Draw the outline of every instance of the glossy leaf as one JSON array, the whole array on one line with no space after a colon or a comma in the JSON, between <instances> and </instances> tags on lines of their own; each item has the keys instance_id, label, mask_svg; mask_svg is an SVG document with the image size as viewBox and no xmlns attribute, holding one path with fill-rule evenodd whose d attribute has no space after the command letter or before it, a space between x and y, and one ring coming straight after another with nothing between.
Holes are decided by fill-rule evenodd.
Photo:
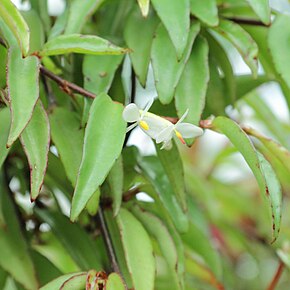
<instances>
[{"instance_id":1,"label":"glossy leaf","mask_svg":"<svg viewBox=\"0 0 290 290\"><path fill-rule=\"evenodd\" d=\"M68 34L79 33L81 32L84 25L87 21L88 19L104 1L105 0L90 0L83 2L85 1L79 0L74 0L69 7L69 10L67 22L65 29L64 34Z\"/></svg>"},{"instance_id":2,"label":"glossy leaf","mask_svg":"<svg viewBox=\"0 0 290 290\"><path fill-rule=\"evenodd\" d=\"M64 282L74 277L82 276L86 277L86 273L85 272L82 272L78 273L73 273L64 275L57 278L53 280L47 284L40 288L40 290L53 290L60 289Z\"/></svg>"},{"instance_id":3,"label":"glossy leaf","mask_svg":"<svg viewBox=\"0 0 290 290\"><path fill-rule=\"evenodd\" d=\"M22 55L25 56L28 54L29 48L29 40L30 36L29 32L29 28L27 24L23 18L20 13L14 5L10 0L2 0L0 4L0 18L2 18L4 22L9 28L14 35L18 42L22 52Z\"/></svg>"},{"instance_id":4,"label":"glossy leaf","mask_svg":"<svg viewBox=\"0 0 290 290\"><path fill-rule=\"evenodd\" d=\"M28 251L28 246L26 240L23 235L20 224L17 218L17 214L13 204L11 198L6 190L1 175L0 178L1 190L0 199L1 199L0 203L5 225L0 227L0 248L2 249L0 257L0 266L6 271L17 281L22 284L25 288L29 290L33 290L38 289L38 282L36 277L36 273L30 255Z\"/></svg>"},{"instance_id":5,"label":"glossy leaf","mask_svg":"<svg viewBox=\"0 0 290 290\"><path fill-rule=\"evenodd\" d=\"M158 23L159 23L158 19L154 14L150 14L148 18L144 19L140 14L134 11L135 12L131 13L126 23L124 30L124 38L128 47L133 50L131 51L130 56L135 73L143 87L145 86L147 77L148 69L150 61L150 56L152 43L155 31ZM142 41L139 39L142 38Z\"/></svg>"},{"instance_id":6,"label":"glossy leaf","mask_svg":"<svg viewBox=\"0 0 290 290\"><path fill-rule=\"evenodd\" d=\"M83 141L84 139L84 131L80 127L80 122L76 113L70 111L64 108L58 107L54 108L49 116L51 128L51 133L52 139L54 143L57 148L60 158L64 166L68 179L71 181L72 185L75 185L78 172L81 161ZM68 147L71 150L67 150Z\"/></svg>"},{"instance_id":7,"label":"glossy leaf","mask_svg":"<svg viewBox=\"0 0 290 290\"><path fill-rule=\"evenodd\" d=\"M111 273L108 277L108 279L106 283L106 290L126 290L124 283L120 275L116 273Z\"/></svg>"},{"instance_id":8,"label":"glossy leaf","mask_svg":"<svg viewBox=\"0 0 290 290\"><path fill-rule=\"evenodd\" d=\"M114 55L122 54L128 52L128 50L114 45L108 41L104 39L97 36L90 35L72 34L66 35L61 35L48 41L43 47L39 54L41 57L45 56L60 55L69 53L73 53L90 54L97 55L116 54Z\"/></svg>"},{"instance_id":9,"label":"glossy leaf","mask_svg":"<svg viewBox=\"0 0 290 290\"><path fill-rule=\"evenodd\" d=\"M184 212L187 210L186 198L184 178L184 172L182 160L178 149L174 141L170 150L161 150L161 145L156 145L156 149L158 157L169 180L176 195L177 198Z\"/></svg>"},{"instance_id":10,"label":"glossy leaf","mask_svg":"<svg viewBox=\"0 0 290 290\"><path fill-rule=\"evenodd\" d=\"M125 136L126 124L122 117L123 106L112 101L109 96L105 94L101 94L98 98L95 99L91 107L87 126L85 131L85 135L82 159L72 202L71 219L74 222L92 195L103 182L113 165L115 160L119 157Z\"/></svg>"},{"instance_id":11,"label":"glossy leaf","mask_svg":"<svg viewBox=\"0 0 290 290\"><path fill-rule=\"evenodd\" d=\"M1 168L4 161L5 161L6 157L9 152L9 150L6 146L7 141L9 132L10 124L10 116L9 109L7 108L2 108L4 109L0 109L0 125L1 123L0 130L0 168Z\"/></svg>"},{"instance_id":12,"label":"glossy leaf","mask_svg":"<svg viewBox=\"0 0 290 290\"><path fill-rule=\"evenodd\" d=\"M213 29L217 32L222 36L229 40L233 45L239 52L248 66L251 70L254 76L258 75L257 74L257 65L258 47L256 43L252 38L242 27L235 23L228 20L221 20L218 27Z\"/></svg>"},{"instance_id":13,"label":"glossy leaf","mask_svg":"<svg viewBox=\"0 0 290 290\"><path fill-rule=\"evenodd\" d=\"M91 268L101 269L99 253L94 242L84 229L77 224L72 224L67 217L62 214L58 212L54 212L46 210L39 210L39 209L35 211L37 216L38 216L51 227L52 230L62 244L67 250L73 259L82 270L87 270Z\"/></svg>"},{"instance_id":14,"label":"glossy leaf","mask_svg":"<svg viewBox=\"0 0 290 290\"><path fill-rule=\"evenodd\" d=\"M268 40L268 44L273 60L275 67L277 71L281 76L284 79L289 89L290 85L290 58L288 53L287 53L289 45L288 40L289 35L290 36L290 15L280 15L275 18L275 20L273 24L269 30Z\"/></svg>"},{"instance_id":15,"label":"glossy leaf","mask_svg":"<svg viewBox=\"0 0 290 290\"><path fill-rule=\"evenodd\" d=\"M271 21L270 14L270 10L269 1L267 0L247 0L247 1L264 24L268 25Z\"/></svg>"},{"instance_id":16,"label":"glossy leaf","mask_svg":"<svg viewBox=\"0 0 290 290\"><path fill-rule=\"evenodd\" d=\"M269 200L271 213L272 213L273 233L273 242L277 239L279 232L280 228L281 216L281 191L279 183L276 178L275 174L269 163L265 160L263 156L258 154L250 140L241 128L234 122L224 117L217 117L213 122L213 127L227 136L235 147L236 147L243 156L245 160L248 164L256 178L258 184L261 192Z\"/></svg>"},{"instance_id":17,"label":"glossy leaf","mask_svg":"<svg viewBox=\"0 0 290 290\"><path fill-rule=\"evenodd\" d=\"M37 57L33 56L29 56L23 59L19 50L10 48L8 57L7 76L9 92L9 100L11 115L11 126L7 143L7 146L10 147L22 132L28 123L32 115L33 110L39 96L39 86L38 82L39 78L39 61Z\"/></svg>"},{"instance_id":18,"label":"glossy leaf","mask_svg":"<svg viewBox=\"0 0 290 290\"><path fill-rule=\"evenodd\" d=\"M122 242L125 254L126 261L131 275L135 290L149 290L154 289L155 266L155 262L153 254L153 250L150 238L145 230L139 221L128 211L124 209L121 209L117 217L117 222L120 230Z\"/></svg>"},{"instance_id":19,"label":"glossy leaf","mask_svg":"<svg viewBox=\"0 0 290 290\"><path fill-rule=\"evenodd\" d=\"M107 93L112 83L115 73L123 59L123 55L101 55L99 56L85 55L83 64L84 84L84 88L97 95L103 92Z\"/></svg>"},{"instance_id":20,"label":"glossy leaf","mask_svg":"<svg viewBox=\"0 0 290 290\"><path fill-rule=\"evenodd\" d=\"M189 112L185 120L198 126L200 120L203 109L204 109L207 86L209 79L208 54L208 45L205 39L199 36L194 43L191 55L185 67L179 82L176 89L175 98L175 103L177 111L179 117L181 117L188 108Z\"/></svg>"},{"instance_id":21,"label":"glossy leaf","mask_svg":"<svg viewBox=\"0 0 290 290\"><path fill-rule=\"evenodd\" d=\"M83 290L86 286L86 273L81 273L76 275L75 275L64 282L59 289L62 290L72 290L70 289L77 290Z\"/></svg>"},{"instance_id":22,"label":"glossy leaf","mask_svg":"<svg viewBox=\"0 0 290 290\"><path fill-rule=\"evenodd\" d=\"M20 137L21 142L29 163L30 171L31 179L30 177L31 187L30 197L33 202L36 199L41 189L45 174L47 166L50 141L50 130L48 118L46 113L40 100L35 107L33 113L32 117L28 124L22 133Z\"/></svg>"},{"instance_id":23,"label":"glossy leaf","mask_svg":"<svg viewBox=\"0 0 290 290\"><path fill-rule=\"evenodd\" d=\"M217 7L216 0L190 0L190 12L195 16L205 23L210 26L217 26L219 21L218 16L218 11Z\"/></svg>"},{"instance_id":24,"label":"glossy leaf","mask_svg":"<svg viewBox=\"0 0 290 290\"><path fill-rule=\"evenodd\" d=\"M150 0L137 0L143 17L147 17L148 16L149 10Z\"/></svg>"},{"instance_id":25,"label":"glossy leaf","mask_svg":"<svg viewBox=\"0 0 290 290\"><path fill-rule=\"evenodd\" d=\"M199 23L195 21L191 28L189 33L188 42L181 60L179 62L176 58L174 48L166 30L163 25L159 26L156 32L156 35L153 41L151 55L156 88L158 93L158 97L162 104L167 104L172 101L176 87L183 71L186 63L190 55L192 45L200 29Z\"/></svg>"}]
</instances>

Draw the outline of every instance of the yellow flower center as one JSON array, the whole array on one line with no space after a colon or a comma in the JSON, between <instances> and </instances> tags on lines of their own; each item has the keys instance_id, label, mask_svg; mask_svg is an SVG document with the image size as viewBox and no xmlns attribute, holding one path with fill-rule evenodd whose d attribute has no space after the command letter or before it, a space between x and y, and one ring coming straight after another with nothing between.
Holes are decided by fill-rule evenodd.
<instances>
[{"instance_id":1,"label":"yellow flower center","mask_svg":"<svg viewBox=\"0 0 290 290\"><path fill-rule=\"evenodd\" d=\"M146 122L142 120L142 121L139 122L140 127L147 131L148 129L149 131L149 126Z\"/></svg>"},{"instance_id":2,"label":"yellow flower center","mask_svg":"<svg viewBox=\"0 0 290 290\"><path fill-rule=\"evenodd\" d=\"M185 142L180 132L176 130L175 129L175 133L179 140L184 144L185 144Z\"/></svg>"}]
</instances>

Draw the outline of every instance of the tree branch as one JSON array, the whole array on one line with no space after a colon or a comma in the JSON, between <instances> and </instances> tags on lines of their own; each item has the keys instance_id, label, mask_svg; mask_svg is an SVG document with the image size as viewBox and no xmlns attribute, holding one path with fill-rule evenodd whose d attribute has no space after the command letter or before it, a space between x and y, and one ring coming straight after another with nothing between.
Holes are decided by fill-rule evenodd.
<instances>
[{"instance_id":1,"label":"tree branch","mask_svg":"<svg viewBox=\"0 0 290 290\"><path fill-rule=\"evenodd\" d=\"M279 264L276 272L268 287L267 286L267 290L274 290L276 287L283 272L285 266L283 262L281 260Z\"/></svg>"}]
</instances>

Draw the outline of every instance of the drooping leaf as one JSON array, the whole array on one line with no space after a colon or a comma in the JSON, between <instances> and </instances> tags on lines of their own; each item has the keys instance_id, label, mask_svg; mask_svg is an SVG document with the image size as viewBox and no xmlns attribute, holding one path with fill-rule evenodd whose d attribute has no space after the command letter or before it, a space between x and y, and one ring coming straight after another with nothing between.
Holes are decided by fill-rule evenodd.
<instances>
[{"instance_id":1,"label":"drooping leaf","mask_svg":"<svg viewBox=\"0 0 290 290\"><path fill-rule=\"evenodd\" d=\"M128 52L128 50L114 45L107 40L104 39L97 36L90 35L72 34L66 35L61 35L48 41L43 47L39 54L42 57L46 56L59 55L70 53L76 53L97 55L116 54L114 55L122 54Z\"/></svg>"},{"instance_id":2,"label":"drooping leaf","mask_svg":"<svg viewBox=\"0 0 290 290\"><path fill-rule=\"evenodd\" d=\"M79 33L81 32L84 25L88 19L97 9L104 1L105 0L90 0L83 2L85 1L79 0L74 0L69 7L69 10L67 22L65 29L64 34L68 34Z\"/></svg>"},{"instance_id":3,"label":"drooping leaf","mask_svg":"<svg viewBox=\"0 0 290 290\"><path fill-rule=\"evenodd\" d=\"M86 273L81 273L76 275L75 275L64 282L63 283L59 289L62 290L83 290L86 286Z\"/></svg>"},{"instance_id":4,"label":"drooping leaf","mask_svg":"<svg viewBox=\"0 0 290 290\"><path fill-rule=\"evenodd\" d=\"M32 202L36 199L41 189L43 182L47 166L50 141L50 130L48 118L46 113L40 100L35 107L33 113L32 117L28 124L22 133L20 137L21 142L29 163L31 178L30 177L31 186L31 190L30 195Z\"/></svg>"},{"instance_id":5,"label":"drooping leaf","mask_svg":"<svg viewBox=\"0 0 290 290\"><path fill-rule=\"evenodd\" d=\"M261 193L269 200L272 217L273 233L273 242L277 239L279 232L280 228L281 216L281 192L280 185L273 170L268 162L264 158L261 154L258 154L250 140L241 128L233 121L227 118L223 117L216 117L213 122L213 127L227 136L235 147L236 147L243 156L245 160L248 164L257 180Z\"/></svg>"},{"instance_id":6,"label":"drooping leaf","mask_svg":"<svg viewBox=\"0 0 290 290\"><path fill-rule=\"evenodd\" d=\"M84 131L80 127L80 122L76 113L70 111L64 108L60 107L54 108L49 116L51 128L51 133L52 139L54 143L57 148L60 158L64 166L68 179L71 181L72 185L75 185L78 172L81 161L83 141L84 139ZM71 150L66 150L69 148Z\"/></svg>"},{"instance_id":7,"label":"drooping leaf","mask_svg":"<svg viewBox=\"0 0 290 290\"><path fill-rule=\"evenodd\" d=\"M128 47L133 50L131 51L130 56L135 73L143 87L145 86L150 60L150 55L152 43L155 31L158 23L158 19L155 15L151 14L146 19L142 18L139 12L134 11L130 15L126 23L124 30L124 38ZM142 38L142 41L139 39Z\"/></svg>"},{"instance_id":8,"label":"drooping leaf","mask_svg":"<svg viewBox=\"0 0 290 290\"><path fill-rule=\"evenodd\" d=\"M258 75L257 74L257 67L258 47L256 43L248 33L240 26L231 21L227 20L220 20L219 26L213 29L223 37L229 40L233 45L239 52L248 66L251 70L254 76Z\"/></svg>"},{"instance_id":9,"label":"drooping leaf","mask_svg":"<svg viewBox=\"0 0 290 290\"><path fill-rule=\"evenodd\" d=\"M38 82L39 78L39 61L37 57L33 56L29 56L23 59L20 52L18 49L9 49L7 71L8 77L7 75L9 94L9 100L11 115L11 125L7 145L9 148L22 132L28 123L32 115L33 109L39 97L39 86Z\"/></svg>"},{"instance_id":10,"label":"drooping leaf","mask_svg":"<svg viewBox=\"0 0 290 290\"><path fill-rule=\"evenodd\" d=\"M182 74L179 82L176 89L175 96L175 103L177 111L178 116L181 117L188 108L189 112L185 120L198 126L200 120L203 109L204 109L207 86L209 79L208 54L208 45L205 39L199 36L195 41L193 46L191 55L186 65Z\"/></svg>"},{"instance_id":11,"label":"drooping leaf","mask_svg":"<svg viewBox=\"0 0 290 290\"><path fill-rule=\"evenodd\" d=\"M6 148L6 143L7 143L10 125L10 115L9 110L8 108L4 108L0 110L0 125L1 123L0 130L0 168L1 168L4 161L5 161L6 157L9 152L9 148Z\"/></svg>"},{"instance_id":12,"label":"drooping leaf","mask_svg":"<svg viewBox=\"0 0 290 290\"><path fill-rule=\"evenodd\" d=\"M90 110L88 123L85 131L85 135L83 153L75 190L72 202L71 219L74 222L92 195L103 182L109 171L120 154L125 136L126 124L122 117L123 107L119 104L113 102L107 94L100 94L94 101Z\"/></svg>"},{"instance_id":13,"label":"drooping leaf","mask_svg":"<svg viewBox=\"0 0 290 290\"><path fill-rule=\"evenodd\" d=\"M158 93L158 97L162 104L169 104L173 98L176 87L183 71L186 63L190 55L191 49L194 41L200 29L200 26L198 22L194 22L190 29L187 46L186 47L182 59L178 60L175 53L174 48L166 30L164 26L160 25L156 31L156 35L153 41L151 55L156 88Z\"/></svg>"},{"instance_id":14,"label":"drooping leaf","mask_svg":"<svg viewBox=\"0 0 290 290\"><path fill-rule=\"evenodd\" d=\"M111 273L108 277L108 279L106 283L106 290L126 290L124 283L122 279L119 274L115 273Z\"/></svg>"},{"instance_id":15,"label":"drooping leaf","mask_svg":"<svg viewBox=\"0 0 290 290\"><path fill-rule=\"evenodd\" d=\"M173 1L169 4L167 0L151 0L152 3L157 13L165 27L175 48L177 54L177 58L181 59L186 47L188 41L188 37L190 24L190 9L189 0L185 0Z\"/></svg>"},{"instance_id":16,"label":"drooping leaf","mask_svg":"<svg viewBox=\"0 0 290 290\"><path fill-rule=\"evenodd\" d=\"M119 66L123 58L123 55L101 55L99 56L85 55L83 64L84 84L84 88L92 92L97 95L103 92L107 93L112 83L115 73Z\"/></svg>"},{"instance_id":17,"label":"drooping leaf","mask_svg":"<svg viewBox=\"0 0 290 290\"><path fill-rule=\"evenodd\" d=\"M121 235L121 238L125 254L126 261L131 275L135 290L154 290L155 264L152 245L148 234L143 227L139 221L128 211L124 209L121 209L117 217L117 221Z\"/></svg>"},{"instance_id":18,"label":"drooping leaf","mask_svg":"<svg viewBox=\"0 0 290 290\"><path fill-rule=\"evenodd\" d=\"M271 20L270 16L270 10L269 1L267 0L246 0L253 9L262 22L267 25L270 24Z\"/></svg>"},{"instance_id":19,"label":"drooping leaf","mask_svg":"<svg viewBox=\"0 0 290 290\"><path fill-rule=\"evenodd\" d=\"M51 28L51 20L50 16L48 12L48 8L47 1L45 1L31 0L30 3L31 4L31 8L37 12L42 22L42 25L47 35Z\"/></svg>"},{"instance_id":20,"label":"drooping leaf","mask_svg":"<svg viewBox=\"0 0 290 290\"><path fill-rule=\"evenodd\" d=\"M5 269L13 278L21 284L27 289L32 290L38 289L38 282L36 277L36 273L34 268L33 263L28 250L28 246L26 240L22 234L20 224L17 218L17 214L16 212L10 196L8 194L5 187L6 186L3 182L3 178L1 173L0 179L1 191L0 197L1 201L0 200L1 211L4 219L5 225L0 227L0 249L1 247L0 264L1 268Z\"/></svg>"},{"instance_id":21,"label":"drooping leaf","mask_svg":"<svg viewBox=\"0 0 290 290\"><path fill-rule=\"evenodd\" d=\"M205 23L210 26L217 26L219 21L218 16L218 11L217 7L216 0L190 0L190 12L195 16Z\"/></svg>"},{"instance_id":22,"label":"drooping leaf","mask_svg":"<svg viewBox=\"0 0 290 290\"><path fill-rule=\"evenodd\" d=\"M149 10L150 0L137 0L141 11L143 17L147 17L149 12Z\"/></svg>"},{"instance_id":23,"label":"drooping leaf","mask_svg":"<svg viewBox=\"0 0 290 290\"><path fill-rule=\"evenodd\" d=\"M14 5L10 0L2 0L0 4L0 19L1 17L6 25L7 25L14 35L18 42L22 52L22 55L25 56L28 54L29 48L29 40L30 36L29 32L29 28L27 24L20 13Z\"/></svg>"}]
</instances>

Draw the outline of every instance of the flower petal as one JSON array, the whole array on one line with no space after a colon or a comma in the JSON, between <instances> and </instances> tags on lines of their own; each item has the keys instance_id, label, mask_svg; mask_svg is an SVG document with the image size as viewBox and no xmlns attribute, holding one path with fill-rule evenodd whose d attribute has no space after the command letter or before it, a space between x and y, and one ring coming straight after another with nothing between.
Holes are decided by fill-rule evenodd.
<instances>
[{"instance_id":1,"label":"flower petal","mask_svg":"<svg viewBox=\"0 0 290 290\"><path fill-rule=\"evenodd\" d=\"M140 116L139 108L138 108L136 104L132 103L131 103L125 107L123 111L123 119L127 122L135 122L139 120Z\"/></svg>"},{"instance_id":2,"label":"flower petal","mask_svg":"<svg viewBox=\"0 0 290 290\"><path fill-rule=\"evenodd\" d=\"M164 142L161 148L162 151L162 149L169 150L172 148L172 142L170 138L168 141Z\"/></svg>"},{"instance_id":3,"label":"flower petal","mask_svg":"<svg viewBox=\"0 0 290 290\"><path fill-rule=\"evenodd\" d=\"M172 138L174 129L174 125L172 124L162 130L157 136L156 138L156 142L157 144L162 142L166 142L170 140Z\"/></svg>"},{"instance_id":4,"label":"flower petal","mask_svg":"<svg viewBox=\"0 0 290 290\"><path fill-rule=\"evenodd\" d=\"M169 127L167 126L172 124L167 120L151 113L149 113L147 112L145 116L141 119L144 121L148 124L149 128L149 130L143 130L144 132L152 138L155 139L164 128Z\"/></svg>"},{"instance_id":5,"label":"flower petal","mask_svg":"<svg viewBox=\"0 0 290 290\"><path fill-rule=\"evenodd\" d=\"M127 133L131 130L135 128L138 124L136 121L135 123L130 125L130 126L127 127L126 132Z\"/></svg>"},{"instance_id":6,"label":"flower petal","mask_svg":"<svg viewBox=\"0 0 290 290\"><path fill-rule=\"evenodd\" d=\"M189 110L188 108L185 112L176 124L176 125L181 123L186 117L189 111Z\"/></svg>"},{"instance_id":7,"label":"flower petal","mask_svg":"<svg viewBox=\"0 0 290 290\"><path fill-rule=\"evenodd\" d=\"M200 136L203 134L203 130L201 128L189 123L179 123L181 124L176 124L176 126L175 127L178 132L180 132L183 138L191 138L195 137Z\"/></svg>"}]
</instances>

